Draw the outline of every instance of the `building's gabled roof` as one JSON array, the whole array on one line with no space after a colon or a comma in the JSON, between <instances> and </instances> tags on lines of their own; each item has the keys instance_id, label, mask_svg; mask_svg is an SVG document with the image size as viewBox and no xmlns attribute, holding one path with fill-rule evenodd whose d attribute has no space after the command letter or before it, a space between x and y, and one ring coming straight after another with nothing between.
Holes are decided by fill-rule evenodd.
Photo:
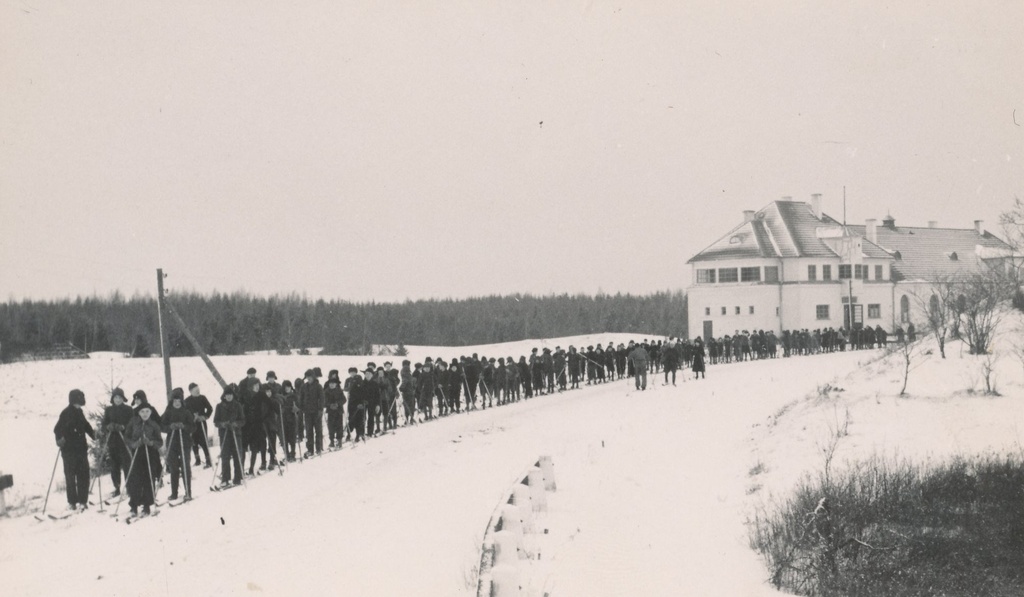
<instances>
[{"instance_id":1,"label":"building's gabled roof","mask_svg":"<svg viewBox=\"0 0 1024 597\"><path fill-rule=\"evenodd\" d=\"M906 280L926 280L955 274L965 270L978 267L982 262L977 247L983 247L982 252L986 258L995 252L1009 256L1012 252L1011 248L999 238L987 232L980 234L975 229L960 229L894 226L896 227L877 226L876 231L877 244L891 254L900 256L892 263L892 269ZM856 234L865 234L865 226L848 226Z\"/></svg>"},{"instance_id":2,"label":"building's gabled roof","mask_svg":"<svg viewBox=\"0 0 1024 597\"><path fill-rule=\"evenodd\" d=\"M771 234L766 228L763 222L756 220L742 223L701 252L698 256L703 259L712 260L763 258L774 258L779 256L771 239ZM697 260L696 256L691 261Z\"/></svg>"},{"instance_id":3,"label":"building's gabled roof","mask_svg":"<svg viewBox=\"0 0 1024 597\"><path fill-rule=\"evenodd\" d=\"M690 259L688 263L729 259L806 257L837 258L837 252L817 234L820 228L841 228L841 224L825 214L819 221L808 204L801 201L774 201L755 213L752 221L745 222ZM881 248L865 240L862 251L865 257L891 259L891 255Z\"/></svg>"},{"instance_id":4,"label":"building's gabled roof","mask_svg":"<svg viewBox=\"0 0 1024 597\"><path fill-rule=\"evenodd\" d=\"M753 219L743 223L690 259L687 263L733 259L808 257L813 258L838 258L839 238L853 236L862 237L861 248L862 258L890 260L895 279L926 280L954 274L980 265L983 259L1003 258L1014 255L1011 247L991 233L980 234L974 229L925 228L896 226L889 215L892 226L876 225L876 241L866 239L865 225L845 225L824 213L820 219L815 216L810 205L804 202L781 200L772 202L754 214Z\"/></svg>"}]
</instances>

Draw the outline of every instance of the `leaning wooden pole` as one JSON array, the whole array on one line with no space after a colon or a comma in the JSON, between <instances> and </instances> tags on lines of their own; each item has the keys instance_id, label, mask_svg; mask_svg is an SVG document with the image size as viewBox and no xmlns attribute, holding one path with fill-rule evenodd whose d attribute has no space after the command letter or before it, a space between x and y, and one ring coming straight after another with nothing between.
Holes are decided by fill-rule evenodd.
<instances>
[{"instance_id":1,"label":"leaning wooden pole","mask_svg":"<svg viewBox=\"0 0 1024 597\"><path fill-rule=\"evenodd\" d=\"M162 269L157 269L158 297L157 296L158 308L158 318L161 354L163 359L166 390L166 399L168 404L170 403L172 388L171 372L166 332L163 323L164 299L164 288L163 283L164 275Z\"/></svg>"},{"instance_id":2,"label":"leaning wooden pole","mask_svg":"<svg viewBox=\"0 0 1024 597\"><path fill-rule=\"evenodd\" d=\"M169 301L164 304L168 312L176 322L197 353L202 359L214 377L224 390L229 385L223 378L188 327Z\"/></svg>"}]
</instances>

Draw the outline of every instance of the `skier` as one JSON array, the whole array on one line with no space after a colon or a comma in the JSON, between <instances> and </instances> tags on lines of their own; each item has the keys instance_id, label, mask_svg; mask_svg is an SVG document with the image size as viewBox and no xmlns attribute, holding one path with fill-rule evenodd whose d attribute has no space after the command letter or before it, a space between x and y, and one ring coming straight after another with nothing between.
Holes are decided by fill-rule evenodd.
<instances>
[{"instance_id":1,"label":"skier","mask_svg":"<svg viewBox=\"0 0 1024 597\"><path fill-rule=\"evenodd\" d=\"M384 414L385 424L385 428L393 430L397 428L397 422L398 414L397 410L398 390L400 382L399 371L392 368L392 362L384 362L385 376L388 383L386 389Z\"/></svg>"},{"instance_id":2,"label":"skier","mask_svg":"<svg viewBox=\"0 0 1024 597\"><path fill-rule=\"evenodd\" d=\"M433 365L431 357L427 357L422 366L417 384L418 392L418 407L424 416L424 420L428 420L433 418L432 406L435 387L436 383L434 374L432 370Z\"/></svg>"},{"instance_id":3,"label":"skier","mask_svg":"<svg viewBox=\"0 0 1024 597\"><path fill-rule=\"evenodd\" d=\"M270 405L270 399L262 388L261 382L255 378L250 382L250 391L246 400L242 402L245 412L245 424L243 428L243 463L245 451L250 452L248 474L253 476L257 453L260 457L260 471L267 469L267 435L265 423L269 413Z\"/></svg>"},{"instance_id":4,"label":"skier","mask_svg":"<svg viewBox=\"0 0 1024 597\"><path fill-rule=\"evenodd\" d=\"M148 403L140 405L135 417L130 421L126 433L126 443L133 453L133 463L126 484L132 516L138 516L138 506L143 506L143 516L151 514L150 507L155 503L155 483L158 478L156 467L160 460L159 448L162 444L160 425L156 419L154 410Z\"/></svg>"},{"instance_id":5,"label":"skier","mask_svg":"<svg viewBox=\"0 0 1024 597\"><path fill-rule=\"evenodd\" d=\"M195 423L192 439L192 443L195 459L195 466L200 466L200 447L205 455L205 468L211 468L211 462L208 441L208 434L207 421L214 410L209 401L200 391L198 384L191 382L189 386L189 396L185 398L185 406L193 415Z\"/></svg>"},{"instance_id":6,"label":"skier","mask_svg":"<svg viewBox=\"0 0 1024 597\"><path fill-rule=\"evenodd\" d=\"M383 431L381 425L382 396L386 382L383 376L383 368L378 368L373 363L369 363L364 372L365 376L363 387L363 402L366 406L367 420L366 436L372 437L378 435Z\"/></svg>"},{"instance_id":7,"label":"skier","mask_svg":"<svg viewBox=\"0 0 1024 597\"><path fill-rule=\"evenodd\" d=\"M674 387L676 384L676 372L679 366L679 352L677 346L673 341L664 346L661 355L664 370L665 380L665 385L669 384L669 376L671 373L671 382Z\"/></svg>"},{"instance_id":8,"label":"skier","mask_svg":"<svg viewBox=\"0 0 1024 597\"><path fill-rule=\"evenodd\" d=\"M415 423L415 396L416 388L415 379L410 368L410 360L403 360L401 372L400 371L401 384L400 388L402 399L404 415L404 425L406 426Z\"/></svg>"},{"instance_id":9,"label":"skier","mask_svg":"<svg viewBox=\"0 0 1024 597\"><path fill-rule=\"evenodd\" d=\"M692 351L693 357L692 369L695 375L695 379L700 378L705 378L705 352L703 343L700 337L697 337L694 342L694 346Z\"/></svg>"},{"instance_id":10,"label":"skier","mask_svg":"<svg viewBox=\"0 0 1024 597\"><path fill-rule=\"evenodd\" d=\"M220 402L217 406L214 415L214 424L218 429L221 451L220 455L222 470L222 486L227 486L232 480L231 469L234 468L233 485L240 485L242 477L242 466L240 446L240 433L245 421L245 413L240 403L234 401L235 387L232 385L225 388Z\"/></svg>"},{"instance_id":11,"label":"skier","mask_svg":"<svg viewBox=\"0 0 1024 597\"><path fill-rule=\"evenodd\" d=\"M365 442L365 433L367 413L366 409L364 384L366 383L360 375L357 368L351 367L349 370L350 378L345 382L349 393L349 432L354 431L356 436L354 441L358 443L361 440Z\"/></svg>"},{"instance_id":12,"label":"skier","mask_svg":"<svg viewBox=\"0 0 1024 597\"><path fill-rule=\"evenodd\" d=\"M126 403L125 395L121 388L114 388L110 399L111 405L105 408L101 426L101 430L107 438L105 444L111 467L110 474L114 490L111 497L121 496L122 474L126 480L130 459L130 454L124 440L124 432L135 413Z\"/></svg>"},{"instance_id":13,"label":"skier","mask_svg":"<svg viewBox=\"0 0 1024 597\"><path fill-rule=\"evenodd\" d=\"M163 431L167 434L167 467L171 476L171 491L170 500L178 499L179 479L184 478L185 493L184 500L191 500L191 468L188 456L191 452L191 439L196 425L193 413L184 407L184 394L182 388L173 388L171 402L161 418Z\"/></svg>"},{"instance_id":14,"label":"skier","mask_svg":"<svg viewBox=\"0 0 1024 597\"><path fill-rule=\"evenodd\" d=\"M64 469L68 507L72 510L85 510L88 506L88 499L90 479L90 472L88 454L88 446L85 440L85 434L94 439L94 430L85 417L82 410L85 404L85 395L80 389L74 389L69 392L68 405L60 414L54 429L55 441L61 452Z\"/></svg>"},{"instance_id":15,"label":"skier","mask_svg":"<svg viewBox=\"0 0 1024 597\"><path fill-rule=\"evenodd\" d=\"M570 385L570 389L578 389L579 387L581 363L582 359L574 346L570 346L567 361Z\"/></svg>"},{"instance_id":16,"label":"skier","mask_svg":"<svg viewBox=\"0 0 1024 597\"><path fill-rule=\"evenodd\" d=\"M346 401L345 394L341 387L338 370L330 370L328 377L328 381L323 391L326 408L329 449L340 448L343 440L342 428L343 414L343 408Z\"/></svg>"},{"instance_id":17,"label":"skier","mask_svg":"<svg viewBox=\"0 0 1024 597\"><path fill-rule=\"evenodd\" d=\"M296 453L296 444L298 440L298 428L301 411L299 407L297 395L293 392L293 386L291 380L285 380L282 385L282 393L275 398L281 415L283 415L282 430L287 461L294 462Z\"/></svg>"},{"instance_id":18,"label":"skier","mask_svg":"<svg viewBox=\"0 0 1024 597\"><path fill-rule=\"evenodd\" d=\"M629 360L632 365L635 375L635 383L636 389L643 391L646 389L647 381L647 371L648 355L642 344L637 344L629 355Z\"/></svg>"},{"instance_id":19,"label":"skier","mask_svg":"<svg viewBox=\"0 0 1024 597\"><path fill-rule=\"evenodd\" d=\"M300 401L305 421L306 445L307 450L305 456L307 457L322 453L323 447L323 416L325 399L323 389L316 375L315 370L307 370L302 388L300 392Z\"/></svg>"}]
</instances>

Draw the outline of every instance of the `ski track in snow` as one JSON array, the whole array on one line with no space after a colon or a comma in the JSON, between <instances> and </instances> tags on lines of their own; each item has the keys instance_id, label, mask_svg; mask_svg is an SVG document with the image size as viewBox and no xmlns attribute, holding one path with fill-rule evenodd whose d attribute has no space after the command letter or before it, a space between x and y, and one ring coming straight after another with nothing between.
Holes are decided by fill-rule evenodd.
<instances>
[{"instance_id":1,"label":"ski track in snow","mask_svg":"<svg viewBox=\"0 0 1024 597\"><path fill-rule=\"evenodd\" d=\"M662 386L663 376L650 374L648 391L640 392L624 380L433 421L302 463L291 463L285 475L266 474L226 493L208 492L212 470L194 470L197 500L130 527L92 511L61 521L36 522L30 515L0 522L0 576L9 595L287 595L335 593L357 595L475 595L473 571L487 520L518 475L542 453L553 457L558 488L542 521L551 533L537 539L545 551L526 584L554 595L777 595L766 586L763 566L748 545L744 521L751 462L751 436L783 406L806 397L817 385L842 378L879 354L869 351L710 366L708 378ZM0 444L4 458L27 445L45 448L21 462L44 489L54 454L50 430L68 389L111 365L85 362L5 365L0 372L6 394L31 379L47 390L43 408L18 392L4 402ZM230 381L248 366L276 370L283 379L313 365L342 369L384 357L251 356L213 359ZM474 352L489 356L528 354L530 345L592 344L593 340L576 338L493 347L410 349L412 360ZM129 393L136 387L162 388L160 360L114 362L133 383L123 384ZM197 379L215 404L214 383L198 358L172 360L177 380ZM51 512L64 508L64 497L55 488L49 506ZM105 384L85 389L93 404ZM602 335L617 342L637 335Z\"/></svg>"}]
</instances>

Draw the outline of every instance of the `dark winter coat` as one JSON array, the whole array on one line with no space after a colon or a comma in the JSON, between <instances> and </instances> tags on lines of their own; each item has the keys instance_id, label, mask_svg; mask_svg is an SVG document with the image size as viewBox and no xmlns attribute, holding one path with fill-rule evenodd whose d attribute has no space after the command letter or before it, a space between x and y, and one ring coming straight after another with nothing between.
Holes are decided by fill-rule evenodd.
<instances>
[{"instance_id":1,"label":"dark winter coat","mask_svg":"<svg viewBox=\"0 0 1024 597\"><path fill-rule=\"evenodd\" d=\"M304 384L300 392L300 396L299 401L303 412L309 414L323 413L325 405L325 398L323 388L315 377L312 382Z\"/></svg>"},{"instance_id":2,"label":"dark winter coat","mask_svg":"<svg viewBox=\"0 0 1024 597\"><path fill-rule=\"evenodd\" d=\"M126 404L123 403L119 405L112 405L105 408L103 418L101 424L101 430L108 435L108 446L121 446L123 434L134 414L132 408Z\"/></svg>"},{"instance_id":3,"label":"dark winter coat","mask_svg":"<svg viewBox=\"0 0 1024 597\"><path fill-rule=\"evenodd\" d=\"M184 449L187 453L191 447L191 437L195 427L195 422L193 413L184 406L177 408L170 404L161 417L161 428L168 437L168 450L179 450L178 443L179 434L177 429L181 429L180 435L184 440Z\"/></svg>"},{"instance_id":4,"label":"dark winter coat","mask_svg":"<svg viewBox=\"0 0 1024 597\"><path fill-rule=\"evenodd\" d=\"M55 440L64 440L61 450L66 453L72 453L79 454L87 452L88 448L85 438L86 434L91 438L95 437L93 428L86 419L82 410L70 404L61 412L54 428Z\"/></svg>"},{"instance_id":5,"label":"dark winter coat","mask_svg":"<svg viewBox=\"0 0 1024 597\"><path fill-rule=\"evenodd\" d=\"M408 400L414 398L416 390L416 380L411 371L408 367L403 367L400 373L401 379L401 384L400 389L404 400Z\"/></svg>"},{"instance_id":6,"label":"dark winter coat","mask_svg":"<svg viewBox=\"0 0 1024 597\"><path fill-rule=\"evenodd\" d=\"M332 412L341 413L347 400L341 385L339 382L334 382L334 388L329 380L327 387L323 388L325 406L328 412Z\"/></svg>"},{"instance_id":7,"label":"dark winter coat","mask_svg":"<svg viewBox=\"0 0 1024 597\"><path fill-rule=\"evenodd\" d=\"M161 433L160 424L156 421L155 413L150 416L149 420L145 421L139 416L135 416L130 422L126 431L125 438L129 448L134 451L144 443L153 447L158 447L162 444L163 440Z\"/></svg>"},{"instance_id":8,"label":"dark winter coat","mask_svg":"<svg viewBox=\"0 0 1024 597\"><path fill-rule=\"evenodd\" d=\"M204 420L209 419L213 411L212 406L209 401L204 395L201 394L197 396L188 395L184 401L185 408L186 408L195 415L199 415Z\"/></svg>"},{"instance_id":9,"label":"dark winter coat","mask_svg":"<svg viewBox=\"0 0 1024 597\"><path fill-rule=\"evenodd\" d=\"M678 349L674 344L669 344L662 352L662 363L665 369L671 371L676 369L679 367L680 357Z\"/></svg>"},{"instance_id":10,"label":"dark winter coat","mask_svg":"<svg viewBox=\"0 0 1024 597\"><path fill-rule=\"evenodd\" d=\"M240 403L236 400L228 401L222 399L216 408L214 415L214 424L219 430L219 436L222 446L225 438L230 429L239 433L245 422L245 414L244 409Z\"/></svg>"}]
</instances>

